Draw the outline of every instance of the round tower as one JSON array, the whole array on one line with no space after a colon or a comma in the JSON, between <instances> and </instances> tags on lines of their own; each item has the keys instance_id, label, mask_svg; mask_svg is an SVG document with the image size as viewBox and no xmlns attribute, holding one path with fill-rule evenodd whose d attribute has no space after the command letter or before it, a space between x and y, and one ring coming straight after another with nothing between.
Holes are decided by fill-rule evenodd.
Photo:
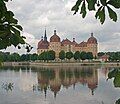
<instances>
[{"instance_id":1,"label":"round tower","mask_svg":"<svg viewBox=\"0 0 120 104\"><path fill-rule=\"evenodd\" d=\"M93 33L91 33L91 37L87 40L87 50L88 52L92 52L94 57L97 56L98 50L98 45L97 40L93 35Z\"/></svg>"},{"instance_id":2,"label":"round tower","mask_svg":"<svg viewBox=\"0 0 120 104\"><path fill-rule=\"evenodd\" d=\"M60 38L57 34L55 29L54 31L54 35L50 37L50 39L49 50L51 50L55 51L55 54L56 58L59 58L59 53L61 50L61 43Z\"/></svg>"}]
</instances>

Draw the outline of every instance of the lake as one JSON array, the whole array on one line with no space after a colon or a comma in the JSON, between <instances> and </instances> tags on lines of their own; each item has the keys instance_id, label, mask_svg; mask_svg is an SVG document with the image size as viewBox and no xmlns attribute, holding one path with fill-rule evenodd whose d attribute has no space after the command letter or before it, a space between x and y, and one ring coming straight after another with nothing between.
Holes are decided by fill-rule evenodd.
<instances>
[{"instance_id":1,"label":"lake","mask_svg":"<svg viewBox=\"0 0 120 104\"><path fill-rule=\"evenodd\" d=\"M52 67L48 68L32 67L28 67L22 66L24 67L1 67L0 70L0 104L115 104L116 100L120 99L120 88L118 87L114 87L113 78L108 80L107 81L109 71L118 69L120 68L90 67Z\"/></svg>"}]
</instances>

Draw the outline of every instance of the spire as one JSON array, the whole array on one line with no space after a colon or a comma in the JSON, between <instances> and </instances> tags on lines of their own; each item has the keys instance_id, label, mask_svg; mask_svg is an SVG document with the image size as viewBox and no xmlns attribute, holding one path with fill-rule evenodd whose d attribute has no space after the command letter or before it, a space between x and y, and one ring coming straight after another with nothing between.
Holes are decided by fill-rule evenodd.
<instances>
[{"instance_id":1,"label":"spire","mask_svg":"<svg viewBox=\"0 0 120 104\"><path fill-rule=\"evenodd\" d=\"M91 37L93 37L93 33L91 33Z\"/></svg>"},{"instance_id":2,"label":"spire","mask_svg":"<svg viewBox=\"0 0 120 104\"><path fill-rule=\"evenodd\" d=\"M54 30L54 35L56 35L56 30Z\"/></svg>"},{"instance_id":3,"label":"spire","mask_svg":"<svg viewBox=\"0 0 120 104\"><path fill-rule=\"evenodd\" d=\"M41 40L43 40L43 36L41 36Z\"/></svg>"},{"instance_id":4,"label":"spire","mask_svg":"<svg viewBox=\"0 0 120 104\"><path fill-rule=\"evenodd\" d=\"M45 29L44 40L44 41L48 41L47 40L46 28Z\"/></svg>"},{"instance_id":5,"label":"spire","mask_svg":"<svg viewBox=\"0 0 120 104\"><path fill-rule=\"evenodd\" d=\"M75 38L73 38L73 42L75 42Z\"/></svg>"}]
</instances>

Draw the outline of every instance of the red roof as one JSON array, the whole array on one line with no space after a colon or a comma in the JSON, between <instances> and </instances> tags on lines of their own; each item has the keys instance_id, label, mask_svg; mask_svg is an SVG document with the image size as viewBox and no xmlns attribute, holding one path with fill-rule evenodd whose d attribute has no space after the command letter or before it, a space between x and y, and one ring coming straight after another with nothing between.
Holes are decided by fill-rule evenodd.
<instances>
[{"instance_id":1,"label":"red roof","mask_svg":"<svg viewBox=\"0 0 120 104\"><path fill-rule=\"evenodd\" d=\"M79 46L80 47L86 47L87 46L87 42L84 42L84 41L80 43Z\"/></svg>"},{"instance_id":2,"label":"red roof","mask_svg":"<svg viewBox=\"0 0 120 104\"><path fill-rule=\"evenodd\" d=\"M97 40L93 35L93 33L91 33L91 37L88 39L87 43L90 44L97 44Z\"/></svg>"},{"instance_id":3,"label":"red roof","mask_svg":"<svg viewBox=\"0 0 120 104\"><path fill-rule=\"evenodd\" d=\"M79 44L75 44L75 47L80 47L80 45Z\"/></svg>"},{"instance_id":4,"label":"red roof","mask_svg":"<svg viewBox=\"0 0 120 104\"><path fill-rule=\"evenodd\" d=\"M62 44L65 45L72 45L72 42L66 38L67 39L63 39Z\"/></svg>"},{"instance_id":5,"label":"red roof","mask_svg":"<svg viewBox=\"0 0 120 104\"><path fill-rule=\"evenodd\" d=\"M103 59L107 58L108 60L109 56L110 55L106 55L106 54L102 56L99 58Z\"/></svg>"},{"instance_id":6,"label":"red roof","mask_svg":"<svg viewBox=\"0 0 120 104\"><path fill-rule=\"evenodd\" d=\"M49 43L48 41L44 41L43 38L38 44L38 49L48 49Z\"/></svg>"},{"instance_id":7,"label":"red roof","mask_svg":"<svg viewBox=\"0 0 120 104\"><path fill-rule=\"evenodd\" d=\"M52 37L51 35L50 42L60 42L60 38L57 34L56 36L56 30L54 30L54 35Z\"/></svg>"}]
</instances>

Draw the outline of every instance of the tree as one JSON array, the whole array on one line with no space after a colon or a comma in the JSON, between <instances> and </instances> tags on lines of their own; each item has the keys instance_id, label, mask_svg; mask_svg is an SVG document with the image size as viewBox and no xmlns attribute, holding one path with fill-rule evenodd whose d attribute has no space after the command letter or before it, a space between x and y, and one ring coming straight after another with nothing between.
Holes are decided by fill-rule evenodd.
<instances>
[{"instance_id":1,"label":"tree","mask_svg":"<svg viewBox=\"0 0 120 104\"><path fill-rule=\"evenodd\" d=\"M4 60L3 52L0 52L0 62L3 62Z\"/></svg>"},{"instance_id":2,"label":"tree","mask_svg":"<svg viewBox=\"0 0 120 104\"><path fill-rule=\"evenodd\" d=\"M86 55L86 59L91 60L93 59L93 55L92 52L87 52Z\"/></svg>"},{"instance_id":3,"label":"tree","mask_svg":"<svg viewBox=\"0 0 120 104\"><path fill-rule=\"evenodd\" d=\"M31 52L29 51L34 47L32 47L28 44L26 43L24 39L26 38L23 36L21 36L21 32L23 31L22 25L21 27L18 23L18 21L15 17L14 19L14 14L13 12L8 10L6 6L6 2L11 1L9 0L0 0L0 49L6 49L7 47L12 45L16 47L17 45L19 50L21 47L18 45L22 44L26 44L26 47L25 47L27 50L27 52Z\"/></svg>"},{"instance_id":4,"label":"tree","mask_svg":"<svg viewBox=\"0 0 120 104\"><path fill-rule=\"evenodd\" d=\"M78 51L77 50L74 54L74 58L75 60L79 60L80 58L80 52Z\"/></svg>"},{"instance_id":5,"label":"tree","mask_svg":"<svg viewBox=\"0 0 120 104\"><path fill-rule=\"evenodd\" d=\"M26 55L24 54L23 53L20 57L20 61L26 61Z\"/></svg>"},{"instance_id":6,"label":"tree","mask_svg":"<svg viewBox=\"0 0 120 104\"><path fill-rule=\"evenodd\" d=\"M0 0L0 49L4 49L8 47L9 46L14 45L15 47L19 44L25 44L24 37L19 34L21 34L20 32L24 29L18 24L18 20L14 18L14 13L12 11L8 11L6 6L6 2L10 1L8 0Z\"/></svg>"},{"instance_id":7,"label":"tree","mask_svg":"<svg viewBox=\"0 0 120 104\"><path fill-rule=\"evenodd\" d=\"M73 56L73 53L72 52L68 52L66 53L66 57L70 62L70 60Z\"/></svg>"},{"instance_id":8,"label":"tree","mask_svg":"<svg viewBox=\"0 0 120 104\"><path fill-rule=\"evenodd\" d=\"M14 62L19 61L20 61L20 55L17 53L12 53L10 56L10 61L16 61Z\"/></svg>"},{"instance_id":9,"label":"tree","mask_svg":"<svg viewBox=\"0 0 120 104\"><path fill-rule=\"evenodd\" d=\"M106 53L102 52L99 52L98 55L98 57L100 57L104 55Z\"/></svg>"},{"instance_id":10,"label":"tree","mask_svg":"<svg viewBox=\"0 0 120 104\"><path fill-rule=\"evenodd\" d=\"M55 52L53 50L49 50L51 51L48 51L48 60L55 60Z\"/></svg>"},{"instance_id":11,"label":"tree","mask_svg":"<svg viewBox=\"0 0 120 104\"><path fill-rule=\"evenodd\" d=\"M96 13L95 15L96 19L99 19L102 25L104 23L106 16L105 18L106 14L105 15L106 11L106 7L107 8L110 19L112 19L115 23L117 20L117 15L115 11L113 10L114 9L117 10L115 9L120 9L120 0L77 0L76 4L73 6L71 10L75 12L73 13L76 14L80 9L80 13L84 19L87 13L87 11L95 11ZM112 10L112 7L115 7L113 8Z\"/></svg>"},{"instance_id":12,"label":"tree","mask_svg":"<svg viewBox=\"0 0 120 104\"><path fill-rule=\"evenodd\" d=\"M86 52L82 51L80 54L80 58L81 60L85 60L86 58Z\"/></svg>"},{"instance_id":13,"label":"tree","mask_svg":"<svg viewBox=\"0 0 120 104\"><path fill-rule=\"evenodd\" d=\"M34 61L38 59L38 54L34 53L31 55L31 60Z\"/></svg>"},{"instance_id":14,"label":"tree","mask_svg":"<svg viewBox=\"0 0 120 104\"><path fill-rule=\"evenodd\" d=\"M59 54L59 58L62 60L66 59L65 58L65 51L63 49Z\"/></svg>"}]
</instances>

